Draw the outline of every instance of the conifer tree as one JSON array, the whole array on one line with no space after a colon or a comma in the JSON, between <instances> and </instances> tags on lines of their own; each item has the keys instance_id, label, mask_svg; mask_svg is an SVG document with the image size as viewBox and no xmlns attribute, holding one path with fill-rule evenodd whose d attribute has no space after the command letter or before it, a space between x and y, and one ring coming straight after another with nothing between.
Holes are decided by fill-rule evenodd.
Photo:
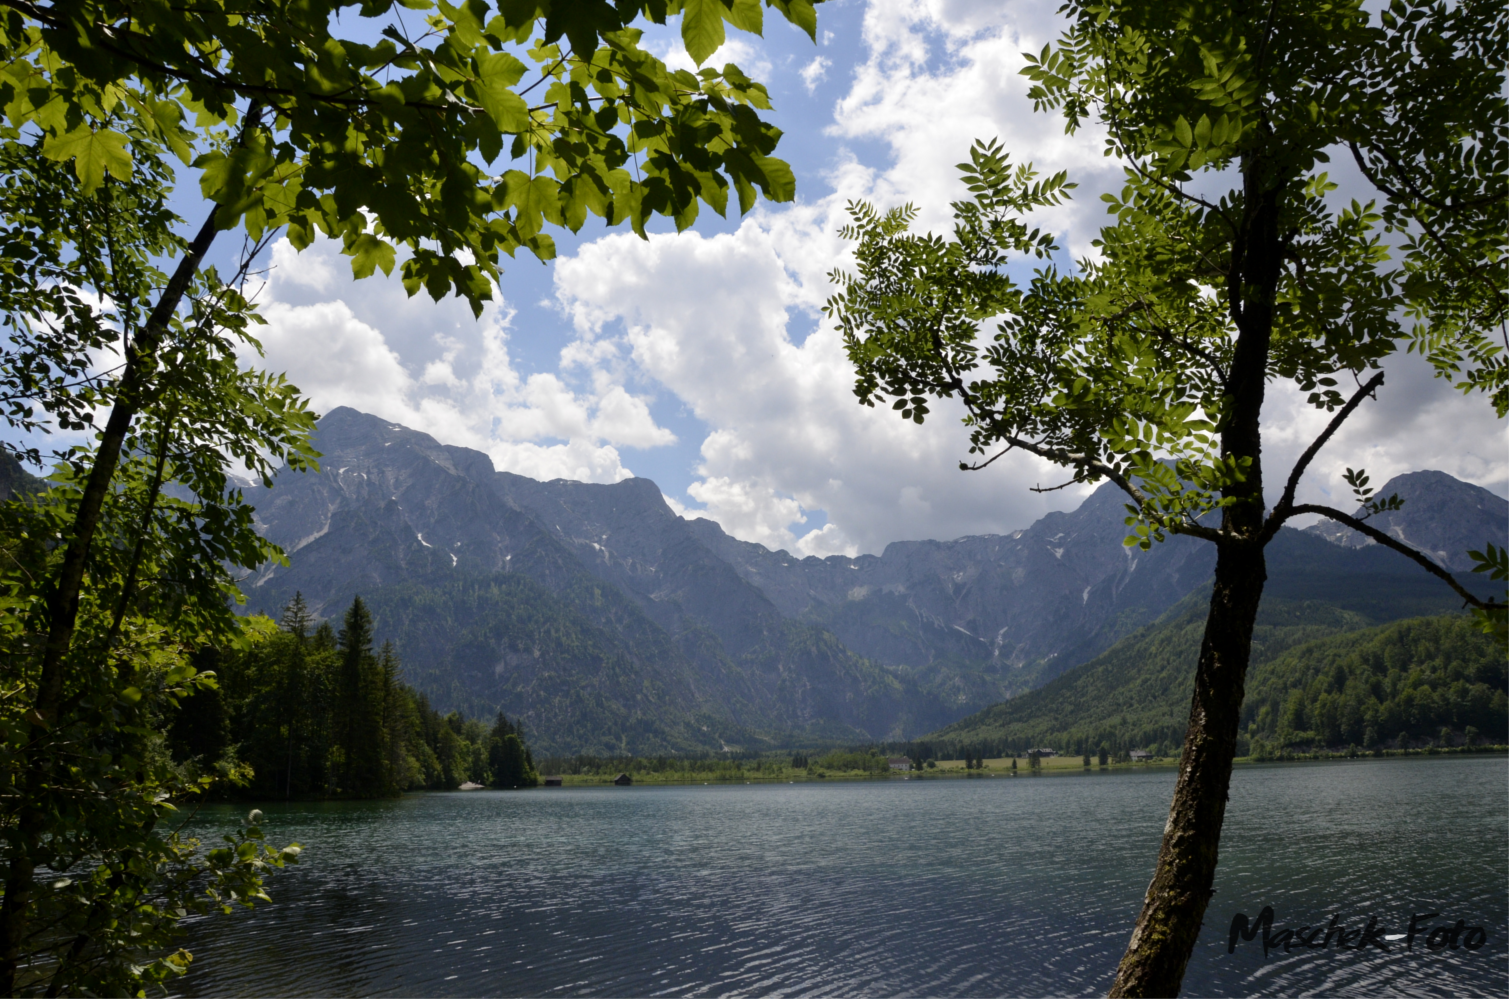
<instances>
[{"instance_id":1,"label":"conifer tree","mask_svg":"<svg viewBox=\"0 0 1510 1000\"><path fill-rule=\"evenodd\" d=\"M521 739L521 729L507 720L503 713L499 712L489 739L488 760L492 786L502 788L532 787L538 783L538 776L535 772L532 756Z\"/></svg>"},{"instance_id":2,"label":"conifer tree","mask_svg":"<svg viewBox=\"0 0 1510 1000\"><path fill-rule=\"evenodd\" d=\"M341 788L348 794L365 797L386 793L385 763L387 740L383 731L383 681L380 667L372 651L372 619L360 597L356 597L345 616L339 637L340 663L339 681L342 746Z\"/></svg>"},{"instance_id":3,"label":"conifer tree","mask_svg":"<svg viewBox=\"0 0 1510 1000\"><path fill-rule=\"evenodd\" d=\"M285 799L292 798L296 765L302 765L302 751L306 748L310 727L310 706L307 653L308 637L313 618L301 593L296 591L294 598L285 607L280 624L287 637L286 643L287 653L284 659L279 712L286 730L286 749L283 782Z\"/></svg>"},{"instance_id":4,"label":"conifer tree","mask_svg":"<svg viewBox=\"0 0 1510 1000\"><path fill-rule=\"evenodd\" d=\"M405 692L398 678L399 664L393 644L390 640L384 642L378 657L383 699L383 727L386 738L386 748L384 782L385 793L392 794L411 784L417 772L417 767L408 749L415 725L412 699Z\"/></svg>"}]
</instances>

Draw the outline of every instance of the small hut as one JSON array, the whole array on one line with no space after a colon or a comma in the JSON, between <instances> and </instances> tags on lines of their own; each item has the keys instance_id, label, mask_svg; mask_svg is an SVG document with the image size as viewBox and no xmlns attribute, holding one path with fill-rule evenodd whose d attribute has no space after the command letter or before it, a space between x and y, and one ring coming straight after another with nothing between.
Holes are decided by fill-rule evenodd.
<instances>
[{"instance_id":1,"label":"small hut","mask_svg":"<svg viewBox=\"0 0 1510 1000\"><path fill-rule=\"evenodd\" d=\"M548 776L543 779L544 786L549 787L559 787L563 786L563 779L559 776Z\"/></svg>"},{"instance_id":2,"label":"small hut","mask_svg":"<svg viewBox=\"0 0 1510 1000\"><path fill-rule=\"evenodd\" d=\"M614 778L612 783L618 786L627 786L632 785L632 777L627 773L620 773Z\"/></svg>"}]
</instances>

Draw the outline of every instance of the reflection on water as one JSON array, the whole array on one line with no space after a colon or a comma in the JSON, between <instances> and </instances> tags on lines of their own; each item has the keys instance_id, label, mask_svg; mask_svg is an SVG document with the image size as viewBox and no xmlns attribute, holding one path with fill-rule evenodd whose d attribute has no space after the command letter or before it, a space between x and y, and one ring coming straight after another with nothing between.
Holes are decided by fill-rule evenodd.
<instances>
[{"instance_id":1,"label":"reflection on water","mask_svg":"<svg viewBox=\"0 0 1510 1000\"><path fill-rule=\"evenodd\" d=\"M889 996L1104 995L1152 870L1174 779L1168 770L1036 778L572 789L411 795L390 803L264 804L270 840L305 844L301 865L270 880L276 904L196 924L188 943L197 960L178 988L184 995L603 996ZM1244 767L1235 772L1215 896L1185 984L1186 995L1505 995L1507 991L1507 760L1430 758ZM1330 921L1357 928L1373 915L1392 933L1402 932L1413 911L1485 927L1489 939L1479 950L1375 949L1264 953L1258 939L1227 955L1227 931L1234 912L1252 915L1274 906L1276 929ZM207 832L241 809L202 813Z\"/></svg>"}]
</instances>

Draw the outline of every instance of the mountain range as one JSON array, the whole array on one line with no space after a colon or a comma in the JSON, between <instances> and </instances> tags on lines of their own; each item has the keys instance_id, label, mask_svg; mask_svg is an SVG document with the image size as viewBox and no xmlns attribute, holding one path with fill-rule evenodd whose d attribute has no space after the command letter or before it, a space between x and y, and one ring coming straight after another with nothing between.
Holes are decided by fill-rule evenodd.
<instances>
[{"instance_id":1,"label":"mountain range","mask_svg":"<svg viewBox=\"0 0 1510 1000\"><path fill-rule=\"evenodd\" d=\"M610 485L537 481L494 469L488 456L352 409L339 407L317 426L320 472L279 474L273 489L247 488L262 530L289 553L290 566L268 565L242 584L251 608L275 614L298 591L319 615L337 617L358 593L373 609L378 637L395 641L407 679L445 708L519 717L543 752L689 753L907 739L1045 683L1159 617L1208 579L1215 555L1205 543L1176 536L1146 552L1123 546L1125 512L1116 489L1104 484L1071 512L1054 513L1013 534L891 543L880 556L802 558L730 537L712 520L676 516L652 481L634 478ZM1288 600L1329 599L1372 624L1457 608L1452 591L1394 552L1316 531L1284 531L1270 547L1268 594ZM1451 569L1461 570L1455 548L1506 537L1506 500L1440 472L1399 476L1383 488L1407 499L1388 529L1438 553Z\"/></svg>"}]
</instances>

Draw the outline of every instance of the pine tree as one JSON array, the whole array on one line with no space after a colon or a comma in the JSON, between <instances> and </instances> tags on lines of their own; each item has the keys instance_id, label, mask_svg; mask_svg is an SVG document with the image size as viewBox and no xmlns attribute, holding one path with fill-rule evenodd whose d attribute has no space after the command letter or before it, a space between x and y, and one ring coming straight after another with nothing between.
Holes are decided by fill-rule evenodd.
<instances>
[{"instance_id":1,"label":"pine tree","mask_svg":"<svg viewBox=\"0 0 1510 1000\"><path fill-rule=\"evenodd\" d=\"M313 618L301 593L296 591L294 598L285 606L280 624L287 637L285 656L282 663L279 708L286 734L286 747L283 780L284 799L293 797L296 766L302 764L311 728L310 721L311 695L308 673L307 644Z\"/></svg>"},{"instance_id":2,"label":"pine tree","mask_svg":"<svg viewBox=\"0 0 1510 1000\"><path fill-rule=\"evenodd\" d=\"M398 679L399 664L392 642L385 641L380 651L378 659L380 689L382 694L382 724L384 737L383 784L385 794L395 794L403 788L411 771L406 750L408 724L413 705Z\"/></svg>"},{"instance_id":3,"label":"pine tree","mask_svg":"<svg viewBox=\"0 0 1510 1000\"><path fill-rule=\"evenodd\" d=\"M297 592L285 607L280 622L281 629L302 641L309 637L314 620L314 616L309 610L301 592Z\"/></svg>"},{"instance_id":4,"label":"pine tree","mask_svg":"<svg viewBox=\"0 0 1510 1000\"><path fill-rule=\"evenodd\" d=\"M317 650L326 652L338 650L338 641L335 633L329 621L322 621L317 627L315 631L312 644Z\"/></svg>"},{"instance_id":5,"label":"pine tree","mask_svg":"<svg viewBox=\"0 0 1510 1000\"><path fill-rule=\"evenodd\" d=\"M531 753L522 741L519 728L508 722L503 713L499 712L489 739L489 766L491 773L491 783L494 787L505 788L532 787L539 783Z\"/></svg>"},{"instance_id":6,"label":"pine tree","mask_svg":"<svg viewBox=\"0 0 1510 1000\"><path fill-rule=\"evenodd\" d=\"M385 794L387 790L384 774L387 742L383 729L383 682L380 667L372 652L372 617L358 596L345 614L339 638L340 663L338 683L342 761L340 786L346 794L363 797Z\"/></svg>"}]
</instances>

